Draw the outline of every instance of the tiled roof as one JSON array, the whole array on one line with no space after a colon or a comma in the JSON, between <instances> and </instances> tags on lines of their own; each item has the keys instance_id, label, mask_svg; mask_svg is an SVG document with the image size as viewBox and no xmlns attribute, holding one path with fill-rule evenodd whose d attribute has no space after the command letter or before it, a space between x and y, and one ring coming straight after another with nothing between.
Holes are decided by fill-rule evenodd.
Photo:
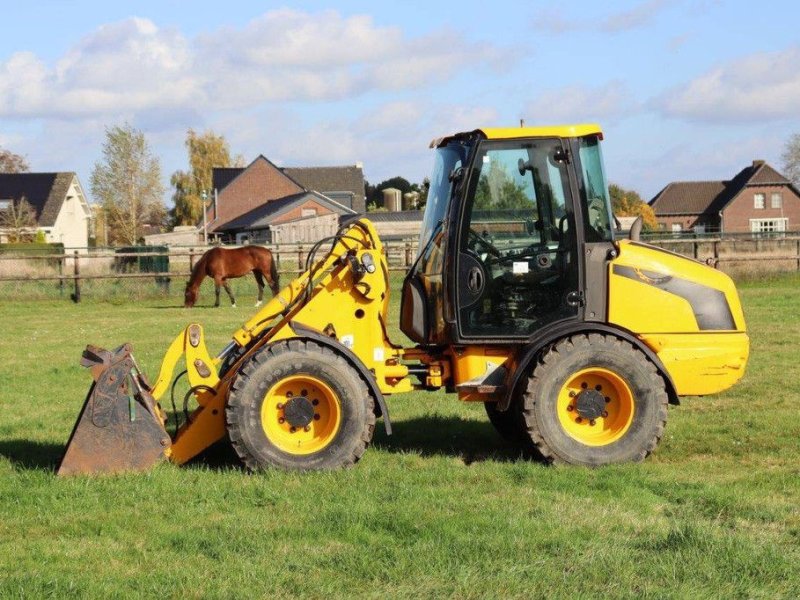
<instances>
[{"instance_id":1,"label":"tiled roof","mask_svg":"<svg viewBox=\"0 0 800 600\"><path fill-rule=\"evenodd\" d=\"M331 192L351 192L355 199L353 207L357 211L364 210L364 180L362 168L358 166L338 166L336 167L288 167L280 169L286 174L307 189L322 193Z\"/></svg>"},{"instance_id":2,"label":"tiled roof","mask_svg":"<svg viewBox=\"0 0 800 600\"><path fill-rule=\"evenodd\" d=\"M649 202L657 215L681 214L686 215L717 214L747 186L760 185L791 185L790 181L779 173L764 161L756 160L750 166L743 168L731 181L710 181L672 182L664 188Z\"/></svg>"},{"instance_id":3,"label":"tiled roof","mask_svg":"<svg viewBox=\"0 0 800 600\"><path fill-rule=\"evenodd\" d=\"M59 173L0 173L0 199L9 199L17 202L24 198L32 205L36 213L37 223L39 227L50 227L54 225L72 181L75 176L75 172L61 172Z\"/></svg>"}]
</instances>

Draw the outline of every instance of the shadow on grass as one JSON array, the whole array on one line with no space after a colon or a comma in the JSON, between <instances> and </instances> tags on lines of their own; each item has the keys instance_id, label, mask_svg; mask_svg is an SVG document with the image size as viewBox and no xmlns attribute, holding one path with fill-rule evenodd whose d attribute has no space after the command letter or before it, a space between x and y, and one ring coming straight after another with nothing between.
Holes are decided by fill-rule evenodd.
<instances>
[{"instance_id":1,"label":"shadow on grass","mask_svg":"<svg viewBox=\"0 0 800 600\"><path fill-rule=\"evenodd\" d=\"M505 441L495 432L490 424L453 417L442 417L433 416L393 422L393 436L387 436L380 421L377 426L373 442L373 448L392 453L416 453L426 457L445 456L460 459L466 465L484 461L511 462L522 460L537 460L536 455L521 449ZM21 439L0 441L0 457L4 457L17 467L28 470L41 470L54 471L63 455L65 445ZM245 470L228 440L224 438L186 464L186 468L224 471Z\"/></svg>"},{"instance_id":2,"label":"shadow on grass","mask_svg":"<svg viewBox=\"0 0 800 600\"><path fill-rule=\"evenodd\" d=\"M29 470L41 470L54 471L64 452L64 445L20 439L15 440L0 440L0 456L7 459L17 467Z\"/></svg>"},{"instance_id":3,"label":"shadow on grass","mask_svg":"<svg viewBox=\"0 0 800 600\"><path fill-rule=\"evenodd\" d=\"M466 465L483 461L512 462L522 460L541 460L534 452L516 446L502 439L488 422L482 422L454 417L427 416L408 420L392 422L393 435L387 436L380 421L377 426L373 442L374 447L383 451L401 453L417 453L423 456L448 456L461 459Z\"/></svg>"}]
</instances>

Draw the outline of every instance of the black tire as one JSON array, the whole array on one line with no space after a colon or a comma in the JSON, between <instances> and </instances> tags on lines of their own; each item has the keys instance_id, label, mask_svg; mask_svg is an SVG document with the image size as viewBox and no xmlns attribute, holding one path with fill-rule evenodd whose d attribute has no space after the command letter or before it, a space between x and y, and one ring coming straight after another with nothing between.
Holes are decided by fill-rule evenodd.
<instances>
[{"instance_id":1,"label":"black tire","mask_svg":"<svg viewBox=\"0 0 800 600\"><path fill-rule=\"evenodd\" d=\"M666 426L668 398L664 381L654 365L643 353L627 342L612 336L597 334L571 336L557 343L544 353L533 369L524 396L523 416L529 438L545 459L551 462L590 466L616 463L641 461L656 448ZM605 376L609 383L604 391L594 392L594 381L602 381ZM583 390L588 390L581 407L577 406ZM607 403L601 418L593 416ZM585 378L593 382L591 387L580 381ZM595 399L602 407L591 404ZM595 373L602 378L592 380ZM574 384L579 392L571 391ZM606 436L595 439L590 436Z\"/></svg>"},{"instance_id":2,"label":"black tire","mask_svg":"<svg viewBox=\"0 0 800 600\"><path fill-rule=\"evenodd\" d=\"M488 419L500 436L505 440L515 444L519 444L527 439L527 428L522 414L520 401L512 401L510 406L503 412L499 411L497 407L497 402L485 402L484 406Z\"/></svg>"},{"instance_id":3,"label":"black tire","mask_svg":"<svg viewBox=\"0 0 800 600\"><path fill-rule=\"evenodd\" d=\"M314 470L333 469L351 465L358 461L371 441L375 427L374 400L365 383L345 358L330 348L306 340L290 340L275 343L259 351L242 367L231 388L226 409L226 420L229 438L237 454L249 470L257 470L269 467L298 470ZM290 425L307 409L319 414L327 401L331 403L330 429L321 433L316 443L324 446L307 451L290 447L294 435L312 438L317 435L318 414L295 427ZM303 405L291 416L280 400L276 400L276 390L291 389L295 382L319 382L320 394L306 392L307 398L298 391L286 393L286 406L294 400ZM316 408L311 408L311 397L321 394L330 398L314 399ZM310 387L299 383L297 387Z\"/></svg>"}]
</instances>

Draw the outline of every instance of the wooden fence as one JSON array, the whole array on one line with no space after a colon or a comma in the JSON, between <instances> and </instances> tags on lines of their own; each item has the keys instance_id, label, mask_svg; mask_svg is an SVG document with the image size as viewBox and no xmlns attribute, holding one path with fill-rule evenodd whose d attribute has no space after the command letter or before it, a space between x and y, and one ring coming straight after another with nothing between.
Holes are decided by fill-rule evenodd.
<instances>
[{"instance_id":1,"label":"wooden fence","mask_svg":"<svg viewBox=\"0 0 800 600\"><path fill-rule=\"evenodd\" d=\"M173 248L168 251L155 251L145 248L140 252L114 252L110 249L75 251L63 254L30 254L19 251L0 255L0 286L4 283L23 284L27 282L55 282L60 289L70 288L70 298L75 302L80 302L82 284L88 281L115 280L162 280L188 278L195 263L209 248L205 247L188 247L184 248ZM269 246L277 262L279 274L295 275L304 271L311 244L286 244ZM384 242L390 271L407 272L416 254L416 241ZM141 259L168 258L169 270L120 272L119 265L134 263ZM327 250L327 246L318 250L316 258L321 258ZM42 267L36 269L36 263L40 263ZM19 272L14 273L14 266Z\"/></svg>"},{"instance_id":2,"label":"wooden fence","mask_svg":"<svg viewBox=\"0 0 800 600\"><path fill-rule=\"evenodd\" d=\"M78 303L81 299L82 285L86 282L102 280L126 281L145 280L165 281L188 278L195 263L208 248L202 247L189 247L158 251L143 247L141 252L116 252L106 249L60 254L26 254L18 251L13 254L0 254L0 285L6 283L18 285L28 282L55 282L64 296L67 290L71 299ZM647 243L688 256L730 273L746 271L775 271L800 270L800 236L777 239L728 239L724 238L648 240ZM305 264L311 244L270 246L278 263L280 273L293 275L305 271ZM416 255L416 240L385 242L390 271L405 272L411 265ZM148 271L119 272L118 265L147 258L169 257L169 271ZM327 251L326 247L319 250L319 258ZM38 262L42 268L35 268Z\"/></svg>"}]
</instances>

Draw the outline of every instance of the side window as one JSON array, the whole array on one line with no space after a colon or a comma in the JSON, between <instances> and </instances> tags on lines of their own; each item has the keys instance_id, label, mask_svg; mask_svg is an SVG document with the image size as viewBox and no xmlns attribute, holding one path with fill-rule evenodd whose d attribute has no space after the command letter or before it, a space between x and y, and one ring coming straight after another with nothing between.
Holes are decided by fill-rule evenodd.
<instances>
[{"instance_id":1,"label":"side window","mask_svg":"<svg viewBox=\"0 0 800 600\"><path fill-rule=\"evenodd\" d=\"M462 335L469 337L526 337L547 323L578 314L575 306L566 301L568 294L577 289L577 270L576 239L565 153L559 140L542 139L525 142L483 142L474 161L469 192L461 225L458 265L458 291L459 325Z\"/></svg>"}]
</instances>

